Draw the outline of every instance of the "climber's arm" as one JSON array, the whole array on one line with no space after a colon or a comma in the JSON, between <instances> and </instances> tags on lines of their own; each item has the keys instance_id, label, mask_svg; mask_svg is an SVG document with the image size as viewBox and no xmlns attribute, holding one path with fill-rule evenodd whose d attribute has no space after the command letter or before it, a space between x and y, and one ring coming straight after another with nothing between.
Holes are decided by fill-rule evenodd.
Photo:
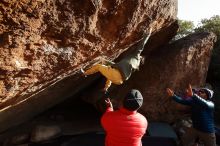
<instances>
[{"instance_id":1,"label":"climber's arm","mask_svg":"<svg viewBox=\"0 0 220 146\"><path fill-rule=\"evenodd\" d=\"M102 63L106 65L110 65L110 66L115 64L115 63L111 61L104 58L102 58Z\"/></svg>"}]
</instances>

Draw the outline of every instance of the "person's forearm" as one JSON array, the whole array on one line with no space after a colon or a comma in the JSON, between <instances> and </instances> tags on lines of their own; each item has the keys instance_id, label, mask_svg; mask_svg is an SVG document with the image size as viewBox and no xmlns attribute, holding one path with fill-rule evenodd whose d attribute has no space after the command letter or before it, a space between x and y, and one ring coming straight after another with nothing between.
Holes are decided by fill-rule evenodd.
<instances>
[{"instance_id":1,"label":"person's forearm","mask_svg":"<svg viewBox=\"0 0 220 146\"><path fill-rule=\"evenodd\" d=\"M104 58L102 58L105 63L105 64L110 65L114 65L115 63L111 61Z\"/></svg>"},{"instance_id":2,"label":"person's forearm","mask_svg":"<svg viewBox=\"0 0 220 146\"><path fill-rule=\"evenodd\" d=\"M177 102L178 103L185 105L190 105L190 101L185 100L178 96L174 94L174 96L172 96L173 100Z\"/></svg>"}]
</instances>

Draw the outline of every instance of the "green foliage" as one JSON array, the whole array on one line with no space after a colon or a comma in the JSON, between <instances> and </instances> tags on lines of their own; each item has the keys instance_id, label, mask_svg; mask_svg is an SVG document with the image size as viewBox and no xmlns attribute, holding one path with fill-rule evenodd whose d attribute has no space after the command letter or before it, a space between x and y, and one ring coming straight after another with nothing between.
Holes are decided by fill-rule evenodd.
<instances>
[{"instance_id":1,"label":"green foliage","mask_svg":"<svg viewBox=\"0 0 220 146\"><path fill-rule=\"evenodd\" d=\"M191 33L194 32L194 25L192 21L180 20L178 20L179 28L178 32L175 38L175 39L179 39L186 36Z\"/></svg>"},{"instance_id":2,"label":"green foliage","mask_svg":"<svg viewBox=\"0 0 220 146\"><path fill-rule=\"evenodd\" d=\"M216 15L214 16L209 19L202 19L198 27L196 28L195 29L196 33L198 31L205 31L214 32L217 36L219 40L220 38L220 16L218 15Z\"/></svg>"}]
</instances>

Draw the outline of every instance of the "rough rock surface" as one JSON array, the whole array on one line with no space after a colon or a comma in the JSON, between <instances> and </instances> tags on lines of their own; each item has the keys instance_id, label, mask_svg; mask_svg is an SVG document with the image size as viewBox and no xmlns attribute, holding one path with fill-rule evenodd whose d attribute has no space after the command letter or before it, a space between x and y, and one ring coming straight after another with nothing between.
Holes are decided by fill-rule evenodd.
<instances>
[{"instance_id":1,"label":"rough rock surface","mask_svg":"<svg viewBox=\"0 0 220 146\"><path fill-rule=\"evenodd\" d=\"M74 94L87 84L82 81L77 73L80 67L84 67L94 63L96 57L103 56L112 60L118 57L122 52L126 51L127 47L142 36L143 32L148 30L151 25L155 34L162 29L169 26L175 22L177 13L177 0L129 0L125 1L121 0L34 0L2 0L0 4L0 98L1 118L0 123L0 132L9 127L31 117L58 103L68 97ZM176 29L171 29L165 32L164 37L171 32L176 32ZM13 115L20 115L17 120L17 123L13 122ZM162 46L163 42L158 41L157 44ZM151 50L155 49L152 45Z\"/></svg>"},{"instance_id":2,"label":"rough rock surface","mask_svg":"<svg viewBox=\"0 0 220 146\"><path fill-rule=\"evenodd\" d=\"M59 126L55 125L46 126L44 125L39 125L32 131L31 136L31 141L34 142L39 142L54 138L59 136L60 134L61 136L61 128Z\"/></svg>"},{"instance_id":3,"label":"rough rock surface","mask_svg":"<svg viewBox=\"0 0 220 146\"><path fill-rule=\"evenodd\" d=\"M139 69L141 70L135 72L127 82L120 86L111 87L112 90L110 94L116 107L119 107L121 102L120 102L129 90L133 88L140 90L143 95L144 99L144 103L140 111L151 121L161 121L172 122L181 117L186 116L185 114L187 114L186 107L176 103L169 98L166 93L166 88L168 87L176 91L177 93L182 94L184 93L186 87L190 84L197 87L205 85L205 82L209 64L212 50L216 37L213 33L207 33L196 33L174 42L151 52L151 53L146 60L144 65ZM91 92L83 95L84 100L89 102L95 104L100 97L97 93ZM99 86L103 86L103 82L99 82Z\"/></svg>"},{"instance_id":4,"label":"rough rock surface","mask_svg":"<svg viewBox=\"0 0 220 146\"><path fill-rule=\"evenodd\" d=\"M84 0L80 1L62 0L30 0L14 1L5 0L0 3L1 16L0 29L0 45L1 49L0 53L1 57L0 63L1 79L0 106L4 107L7 101L7 105L19 100L25 94L32 94L60 76L78 70L80 66L85 66L88 62L101 55L103 55L113 59L126 49L126 46L130 45L135 40L141 37L142 32L147 30L152 23L151 19L158 21L153 26L154 31L162 27L169 25L176 17L176 8L175 1L170 0L162 1L143 1L139 0L135 1L130 0L128 1L115 0L111 1L105 0L101 1L95 0Z\"/></svg>"},{"instance_id":5,"label":"rough rock surface","mask_svg":"<svg viewBox=\"0 0 220 146\"><path fill-rule=\"evenodd\" d=\"M160 50L153 52L149 58L148 62L143 66L143 70L137 73L137 78L130 79L130 88L139 88L142 92L145 98L144 101L144 105L142 109L146 116L153 120L161 120L171 122L185 115L179 113L186 108L184 108L167 97L165 89L169 87L173 89L177 92L184 93L186 88L188 84L192 84L192 86L198 87L205 86L207 73L210 61L212 50L217 37L212 33L196 33L175 42L171 44ZM141 72L145 76L140 76Z\"/></svg>"}]
</instances>

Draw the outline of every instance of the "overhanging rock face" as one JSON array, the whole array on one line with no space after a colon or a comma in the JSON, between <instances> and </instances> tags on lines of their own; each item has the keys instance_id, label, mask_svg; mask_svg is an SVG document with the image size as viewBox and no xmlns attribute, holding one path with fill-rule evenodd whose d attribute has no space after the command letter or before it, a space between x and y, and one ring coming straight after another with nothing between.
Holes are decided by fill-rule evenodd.
<instances>
[{"instance_id":1,"label":"overhanging rock face","mask_svg":"<svg viewBox=\"0 0 220 146\"><path fill-rule=\"evenodd\" d=\"M176 19L177 9L177 0L157 0L151 1L143 0L129 0L125 1L119 0L44 0L34 0L36 1L24 0L19 1L13 0L4 0L0 2L0 100L0 131L5 130L26 120L56 104L68 97L73 95L93 80L82 80L78 73L79 68L88 66L98 61L97 58L103 56L111 60L115 59L131 45L135 41L141 38L143 31L148 31L149 27L151 26L155 35L160 30L173 24ZM154 45L145 50L147 53L156 48ZM166 43L158 41L157 44L160 45ZM171 29L169 33L177 31ZM13 117L16 116L16 123Z\"/></svg>"},{"instance_id":2,"label":"overhanging rock face","mask_svg":"<svg viewBox=\"0 0 220 146\"><path fill-rule=\"evenodd\" d=\"M196 33L188 36L172 43L166 46L152 52L146 60L145 64L141 67L139 71L135 72L128 82L113 91L112 95L116 101L115 103L119 103L117 99L120 99L125 96L128 91L133 88L138 89L141 91L144 97L144 103L140 111L146 115L149 120L158 121L162 121L173 122L177 119L183 117L187 107L181 105L176 103L171 99L167 96L166 89L168 87L172 89L178 93L184 93L189 84L196 87L204 86L206 82L206 78L212 50L216 37L213 33L208 33L204 32L202 33Z\"/></svg>"}]
</instances>

